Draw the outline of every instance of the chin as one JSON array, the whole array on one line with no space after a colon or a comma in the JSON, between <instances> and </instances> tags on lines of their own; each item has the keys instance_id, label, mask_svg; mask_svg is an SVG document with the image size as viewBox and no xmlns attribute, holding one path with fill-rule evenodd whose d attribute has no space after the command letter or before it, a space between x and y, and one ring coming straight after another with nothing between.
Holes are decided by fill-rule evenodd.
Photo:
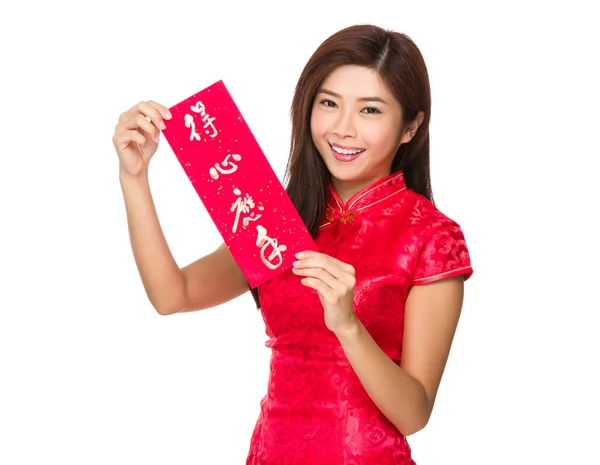
<instances>
[{"instance_id":1,"label":"chin","mask_svg":"<svg viewBox=\"0 0 600 465\"><path fill-rule=\"evenodd\" d=\"M350 168L343 169L338 166L332 165L332 163L325 163L328 170L332 178L342 181L354 181L358 177L359 173L356 169Z\"/></svg>"},{"instance_id":2,"label":"chin","mask_svg":"<svg viewBox=\"0 0 600 465\"><path fill-rule=\"evenodd\" d=\"M349 163L342 163L336 160L334 160L327 164L327 166L331 173L337 173L341 177L351 179L360 178L368 170L364 163L358 163L359 160Z\"/></svg>"},{"instance_id":3,"label":"chin","mask_svg":"<svg viewBox=\"0 0 600 465\"><path fill-rule=\"evenodd\" d=\"M361 175L362 173L353 172L355 173L330 171L332 179L334 179L338 182L345 183L352 185L359 183L359 184L365 182L365 177Z\"/></svg>"}]
</instances>

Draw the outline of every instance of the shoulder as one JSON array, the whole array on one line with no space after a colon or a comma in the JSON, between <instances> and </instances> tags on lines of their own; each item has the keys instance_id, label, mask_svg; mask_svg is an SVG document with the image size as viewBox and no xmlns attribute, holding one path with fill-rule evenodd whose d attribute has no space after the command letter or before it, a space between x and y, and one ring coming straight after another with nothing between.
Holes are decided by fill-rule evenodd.
<instances>
[{"instance_id":1,"label":"shoulder","mask_svg":"<svg viewBox=\"0 0 600 465\"><path fill-rule=\"evenodd\" d=\"M425 197L407 188L405 195L405 210L407 217L407 222L413 234L417 233L420 238L425 240L441 228L455 228L460 229L459 224L449 216L440 210L438 207Z\"/></svg>"},{"instance_id":2,"label":"shoulder","mask_svg":"<svg viewBox=\"0 0 600 465\"><path fill-rule=\"evenodd\" d=\"M415 265L413 284L422 284L453 275L464 274L467 280L472 274L470 255L464 233L459 223L447 215L425 197L413 191L407 190L406 194L409 236L413 241L413 247L417 252L418 258Z\"/></svg>"}]
</instances>

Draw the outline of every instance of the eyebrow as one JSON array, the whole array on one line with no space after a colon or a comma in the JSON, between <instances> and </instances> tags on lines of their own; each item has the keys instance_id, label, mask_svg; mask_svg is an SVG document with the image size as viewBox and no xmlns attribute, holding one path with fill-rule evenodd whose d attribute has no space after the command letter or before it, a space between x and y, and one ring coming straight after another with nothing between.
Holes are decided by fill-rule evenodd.
<instances>
[{"instance_id":1,"label":"eyebrow","mask_svg":"<svg viewBox=\"0 0 600 465\"><path fill-rule=\"evenodd\" d=\"M358 101L371 102L379 102L388 105L386 101L379 97L374 96L372 97L362 97L358 99ZM319 89L319 93L322 93L330 95L337 98L342 99L341 95L327 89L323 88Z\"/></svg>"}]
</instances>

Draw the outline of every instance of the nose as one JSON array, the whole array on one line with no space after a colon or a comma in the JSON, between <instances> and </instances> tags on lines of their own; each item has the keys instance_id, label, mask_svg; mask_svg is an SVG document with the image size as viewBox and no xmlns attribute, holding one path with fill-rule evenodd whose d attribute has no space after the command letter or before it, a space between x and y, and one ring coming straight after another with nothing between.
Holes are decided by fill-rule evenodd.
<instances>
[{"instance_id":1,"label":"nose","mask_svg":"<svg viewBox=\"0 0 600 465\"><path fill-rule=\"evenodd\" d=\"M341 138L350 137L356 137L356 127L354 117L350 111L340 111L332 129L333 133L337 136Z\"/></svg>"}]
</instances>

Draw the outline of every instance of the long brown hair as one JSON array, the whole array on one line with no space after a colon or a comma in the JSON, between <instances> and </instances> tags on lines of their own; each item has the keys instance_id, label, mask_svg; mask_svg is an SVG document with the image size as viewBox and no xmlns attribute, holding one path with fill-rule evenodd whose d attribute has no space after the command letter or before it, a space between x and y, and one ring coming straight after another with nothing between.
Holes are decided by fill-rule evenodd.
<instances>
[{"instance_id":1,"label":"long brown hair","mask_svg":"<svg viewBox=\"0 0 600 465\"><path fill-rule=\"evenodd\" d=\"M296 86L291 107L291 146L284 179L286 191L311 235L315 238L325 210L330 174L312 140L310 128L310 118L315 98L319 88L330 73L340 66L347 65L363 66L375 70L402 107L404 126L412 122L419 112L423 111L423 120L411 141L400 146L393 160L391 168L392 173L402 170L408 187L433 202L433 197L430 180L429 131L431 97L428 73L422 54L414 42L405 34L372 25L354 25L338 31L324 41L316 50L306 64ZM259 307L258 290L252 289L252 294Z\"/></svg>"}]
</instances>

